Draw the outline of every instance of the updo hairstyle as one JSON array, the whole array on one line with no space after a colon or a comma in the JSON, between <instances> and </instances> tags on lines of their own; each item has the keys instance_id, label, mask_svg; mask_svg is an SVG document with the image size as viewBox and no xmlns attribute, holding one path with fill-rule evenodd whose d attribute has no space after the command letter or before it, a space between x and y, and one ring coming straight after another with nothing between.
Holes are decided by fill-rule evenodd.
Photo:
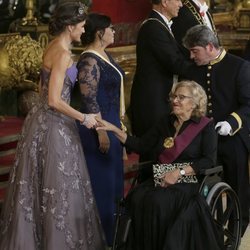
<instances>
[{"instance_id":1,"label":"updo hairstyle","mask_svg":"<svg viewBox=\"0 0 250 250\"><path fill-rule=\"evenodd\" d=\"M90 44L95 40L97 32L99 32L99 38L101 39L104 34L105 30L105 28L109 27L111 24L111 18L108 16L102 14L94 13L90 13L87 18L84 28L85 28L85 32L81 35L81 41L83 46L86 46Z\"/></svg>"},{"instance_id":2,"label":"updo hairstyle","mask_svg":"<svg viewBox=\"0 0 250 250\"><path fill-rule=\"evenodd\" d=\"M81 22L86 20L87 14L87 7L82 3L78 1L68 1L64 2L59 2L56 8L53 13L53 14L49 23L49 33L53 36L58 35L63 32L68 25L75 25Z\"/></svg>"}]
</instances>

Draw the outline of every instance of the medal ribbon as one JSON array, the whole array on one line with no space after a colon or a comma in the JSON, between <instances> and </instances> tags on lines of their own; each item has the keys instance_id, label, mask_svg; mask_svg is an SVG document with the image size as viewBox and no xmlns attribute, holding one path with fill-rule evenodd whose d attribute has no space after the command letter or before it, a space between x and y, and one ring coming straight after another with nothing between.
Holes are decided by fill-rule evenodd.
<instances>
[{"instance_id":1,"label":"medal ribbon","mask_svg":"<svg viewBox=\"0 0 250 250\"><path fill-rule=\"evenodd\" d=\"M160 163L166 163L168 164L173 162L183 151L192 141L195 137L211 120L211 118L206 117L202 117L199 123L193 123L189 124L185 130L179 135L174 139L174 143L173 147L169 148L167 148L160 154L158 159Z\"/></svg>"}]
</instances>

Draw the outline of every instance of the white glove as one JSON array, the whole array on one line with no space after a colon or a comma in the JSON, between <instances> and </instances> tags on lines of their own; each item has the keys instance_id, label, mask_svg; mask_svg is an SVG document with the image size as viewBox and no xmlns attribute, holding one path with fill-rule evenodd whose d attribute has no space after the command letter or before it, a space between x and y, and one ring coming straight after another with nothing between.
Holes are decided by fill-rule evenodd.
<instances>
[{"instance_id":1,"label":"white glove","mask_svg":"<svg viewBox=\"0 0 250 250\"><path fill-rule=\"evenodd\" d=\"M217 129L218 134L222 135L223 136L231 135L232 133L232 129L230 125L227 121L220 121L222 122L218 122L215 127L216 131Z\"/></svg>"}]
</instances>

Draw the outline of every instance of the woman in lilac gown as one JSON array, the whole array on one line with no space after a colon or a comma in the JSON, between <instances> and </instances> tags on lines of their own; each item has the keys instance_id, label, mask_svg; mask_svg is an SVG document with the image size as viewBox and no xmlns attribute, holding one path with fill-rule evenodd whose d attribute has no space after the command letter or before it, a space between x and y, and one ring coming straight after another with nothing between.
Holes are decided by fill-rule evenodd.
<instances>
[{"instance_id":1,"label":"woman in lilac gown","mask_svg":"<svg viewBox=\"0 0 250 250\"><path fill-rule=\"evenodd\" d=\"M85 25L85 33L81 36L82 43L86 46L86 50L81 54L78 64L78 77L80 86L82 102L81 105L81 112L88 113L96 113L98 117L105 119L119 127L121 127L120 119L124 114L123 89L123 72L120 67L116 64L110 55L105 51L106 47L114 42L114 31L109 17L99 14L93 13L89 15ZM89 130L79 125L80 135L85 155L93 189L108 245L112 245L116 204L116 199L120 199L123 195L123 173L122 146L118 139L111 133L104 131Z\"/></svg>"},{"instance_id":2,"label":"woman in lilac gown","mask_svg":"<svg viewBox=\"0 0 250 250\"><path fill-rule=\"evenodd\" d=\"M39 102L29 113L24 124L20 140L18 144L15 163L10 177L9 188L1 215L0 234L0 250L53 250L57 249L64 250L68 249L97 250L105 250L105 243L100 221L94 199L84 156L75 119L79 120L83 126L90 128L96 125L95 114L84 114L69 106L71 94L77 75L77 69L71 57L70 46L72 41L80 41L80 37L83 32L86 15L84 5L78 2L68 2L58 6L49 26L50 33L56 36L50 43L44 53L41 73L40 88L41 97Z\"/></svg>"}]
</instances>

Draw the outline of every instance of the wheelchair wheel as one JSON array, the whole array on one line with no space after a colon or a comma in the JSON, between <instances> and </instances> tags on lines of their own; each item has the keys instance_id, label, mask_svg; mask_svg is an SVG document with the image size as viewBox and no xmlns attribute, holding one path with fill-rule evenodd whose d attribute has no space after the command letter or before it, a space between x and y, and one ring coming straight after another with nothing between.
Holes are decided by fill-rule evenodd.
<instances>
[{"instance_id":1,"label":"wheelchair wheel","mask_svg":"<svg viewBox=\"0 0 250 250\"><path fill-rule=\"evenodd\" d=\"M222 182L219 182L212 187L209 192L207 196L206 200L211 209L211 212L214 219L223 239L224 245L226 250L237 250L240 244L241 234L241 214L239 201L237 196L233 189L226 183Z\"/></svg>"}]
</instances>

